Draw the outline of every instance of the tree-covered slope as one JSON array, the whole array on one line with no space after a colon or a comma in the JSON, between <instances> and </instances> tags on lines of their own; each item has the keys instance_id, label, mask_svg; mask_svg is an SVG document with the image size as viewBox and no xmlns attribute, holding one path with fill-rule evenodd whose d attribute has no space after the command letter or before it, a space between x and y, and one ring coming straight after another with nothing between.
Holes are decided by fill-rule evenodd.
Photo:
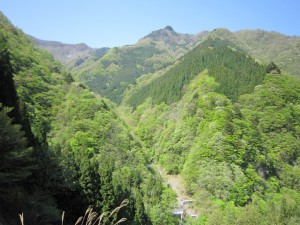
<instances>
[{"instance_id":1,"label":"tree-covered slope","mask_svg":"<svg viewBox=\"0 0 300 225\"><path fill-rule=\"evenodd\" d=\"M36 42L39 46L48 50L58 59L64 62L68 62L67 67L80 76L80 81L85 83L95 91L119 103L123 96L124 90L131 84L135 84L136 79L144 74L153 73L165 67L174 63L175 59L187 52L203 37L208 35L208 32L203 32L196 35L192 35L176 33L169 25L166 28L154 31L139 41L136 45L130 46L119 47L118 51L112 50L102 61L101 59L108 49L91 49L83 45L63 45L59 43L38 41ZM299 47L300 41L299 37L291 37L283 35L279 33L260 30L244 30L235 32L231 32L226 29L215 29L209 33L209 37L230 41L253 57L265 64L273 61L288 73L298 76Z\"/></svg>"},{"instance_id":2,"label":"tree-covered slope","mask_svg":"<svg viewBox=\"0 0 300 225\"><path fill-rule=\"evenodd\" d=\"M177 58L191 49L202 37L206 35L206 32L196 35L188 35L176 33L171 27L166 27L166 28L153 32L140 40L139 42L134 45L130 46L116 47L110 50L102 57L95 61L93 60L87 61L72 70L79 81L84 83L95 92L104 96L115 102L120 103L122 99L125 89L130 85L135 84L137 78L145 74L151 73L164 68L174 63Z\"/></svg>"},{"instance_id":3,"label":"tree-covered slope","mask_svg":"<svg viewBox=\"0 0 300 225\"><path fill-rule=\"evenodd\" d=\"M215 29L207 37L178 34L170 27L155 31L143 38L135 45L110 49L106 54L99 52L75 63L74 71L78 80L82 80L86 85L73 81L73 75L45 51L37 48L23 32L12 25L4 15L0 14L0 214L0 223L17 224L17 214L24 211L26 224L61 224L61 211L65 211L66 224L73 224L90 203L99 211L111 210L128 198L130 203L111 219L128 218L127 224L179 224L177 218L172 215L176 202L176 194L162 180L154 168L163 168L170 176L177 175L184 180L185 194L195 201L193 205L197 218L192 219L186 218L186 224L266 224L300 224L300 175L299 168L300 142L300 82L298 77L286 74L292 67L298 75L297 54L284 69L276 57L280 51L286 59L294 48L289 39L298 40L267 32L253 37L238 32L232 33L225 29ZM275 38L280 37L279 50L267 52L267 46L272 50ZM268 37L261 41L265 46L258 47L254 39L262 36ZM117 102L124 101L117 109L110 100L102 97L99 93ZM192 49L200 38L200 43Z\"/></svg>"},{"instance_id":4,"label":"tree-covered slope","mask_svg":"<svg viewBox=\"0 0 300 225\"><path fill-rule=\"evenodd\" d=\"M13 26L3 14L0 14L0 24L1 88L1 142L0 146L1 152L1 167L0 169L1 177L0 181L1 215L13 224L17 224L17 219L16 215L22 211L28 215L28 222L34 224L40 223L47 224L57 221L60 213L56 203L55 194L58 182L62 189L65 185L60 178L61 171L57 165L56 159L52 157L50 152L47 147L46 135L55 114L53 106L60 101L59 98L65 91L60 87L67 84L72 81L70 74L64 70L60 64L55 62L49 54L42 50L38 50L24 34ZM39 219L35 209L39 209Z\"/></svg>"},{"instance_id":5,"label":"tree-covered slope","mask_svg":"<svg viewBox=\"0 0 300 225\"><path fill-rule=\"evenodd\" d=\"M234 33L234 34L242 44L245 50L247 50L249 54L256 58L260 59L263 63L267 63L273 61L282 69L291 74L299 77L300 64L299 66L300 56L300 37L294 36L288 36L275 32L268 32L261 30L243 30Z\"/></svg>"},{"instance_id":6,"label":"tree-covered slope","mask_svg":"<svg viewBox=\"0 0 300 225\"><path fill-rule=\"evenodd\" d=\"M265 67L257 63L254 59L247 55L237 46L227 40L209 37L181 58L179 62L173 66L162 75L155 79L151 82L137 89L128 100L128 103L135 107L144 102L147 98L151 97L155 104L163 102L170 103L180 100L183 95L184 89L184 85L189 83L195 76L206 69L211 76L215 77L216 81L220 84L217 90L220 93L227 95L231 100L236 101L238 97L242 94L251 92L255 86L263 80L265 73Z\"/></svg>"},{"instance_id":7,"label":"tree-covered slope","mask_svg":"<svg viewBox=\"0 0 300 225\"><path fill-rule=\"evenodd\" d=\"M283 70L295 76L299 76L300 67L298 62L300 61L300 54L299 50L300 42L300 37L294 36L289 36L281 34L277 32L270 32L262 30L244 30L232 32L226 29L215 29L208 35L215 38L219 38L229 40L241 48L253 57L257 59L264 64L268 64L269 62L273 62L279 66Z\"/></svg>"},{"instance_id":8,"label":"tree-covered slope","mask_svg":"<svg viewBox=\"0 0 300 225\"><path fill-rule=\"evenodd\" d=\"M25 219L25 224L60 224L62 211L65 210L66 224L74 224L76 219L82 214L88 205L93 205L98 211L105 211L114 209L125 199L129 199L129 204L111 219L126 217L130 224L174 224L176 220L172 215L172 210L169 206L174 201L173 192L162 183L158 175L154 171L147 167L148 161L142 143L136 138L108 101L93 93L82 84L75 83L70 73L48 53L37 48L23 32L12 25L4 15L0 13L0 76L1 80L0 109L0 202L1 222L4 218L6 224L18 224L18 214L24 211Z\"/></svg>"},{"instance_id":9,"label":"tree-covered slope","mask_svg":"<svg viewBox=\"0 0 300 225\"><path fill-rule=\"evenodd\" d=\"M128 92L127 100L130 106L127 110L127 118L135 133L152 152L154 161L165 169L168 173L183 177L187 194L196 201L193 207L198 216L197 220L189 220L188 224L250 224L281 224L298 224L300 220L299 193L299 123L300 79L282 72L273 62L268 66L262 65L244 52L243 47L238 47L239 40L231 32L224 30L215 30L195 48L184 56L170 69L154 78L150 78L147 82L142 82ZM122 109L126 109L126 103Z\"/></svg>"},{"instance_id":10,"label":"tree-covered slope","mask_svg":"<svg viewBox=\"0 0 300 225\"><path fill-rule=\"evenodd\" d=\"M211 39L219 39L232 42L237 48L242 49L250 55L265 64L273 61L284 70L289 73L297 76L299 70L298 65L299 57L299 38L286 36L275 32L269 32L261 30L247 30L232 32L226 29L216 29L210 32L204 32L194 35L176 33L169 25L163 29L154 31L140 40L137 44L130 46L125 46L111 49L107 56L102 58L102 57L109 49L91 49L82 45L63 45L53 42L49 42L37 41L39 46L48 50L58 59L66 63L67 67L73 71L79 79L94 91L101 94L118 103L122 100L124 91L132 84L136 84L136 80L143 75L152 74L174 63L177 58L192 49L199 40L208 34Z\"/></svg>"},{"instance_id":11,"label":"tree-covered slope","mask_svg":"<svg viewBox=\"0 0 300 225\"><path fill-rule=\"evenodd\" d=\"M261 84L256 86L252 92L240 96L234 104L226 95L218 93L217 89L221 84L206 71L195 76L185 87L185 92L179 101L170 105L163 103L157 104L150 98L129 115L135 132L152 150L154 161L162 166L171 174L178 174L184 178L186 190L190 197L198 202L194 205L199 221L191 220L188 224L196 224L207 221L203 224L248 224L250 217L253 224L298 224L300 219L299 196L299 122L300 80L290 75L274 74L267 74Z\"/></svg>"}]
</instances>

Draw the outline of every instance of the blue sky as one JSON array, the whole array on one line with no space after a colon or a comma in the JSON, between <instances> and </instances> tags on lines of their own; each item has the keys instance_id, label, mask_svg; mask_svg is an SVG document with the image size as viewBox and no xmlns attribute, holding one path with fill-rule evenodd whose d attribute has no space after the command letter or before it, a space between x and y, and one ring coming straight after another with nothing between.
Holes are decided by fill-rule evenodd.
<instances>
[{"instance_id":1,"label":"blue sky","mask_svg":"<svg viewBox=\"0 0 300 225\"><path fill-rule=\"evenodd\" d=\"M288 35L295 35L300 36L300 0L287 0L283 1L279 0L234 0L230 1L204 0L105 0L25 0L0 0L0 9L10 20L14 25L21 29L26 33L45 40L54 40L66 43L86 43L92 47L107 47L120 46L128 44L133 44L152 31L171 25L175 31L182 33L189 33L194 34L206 30L212 30L216 28L225 27L232 31L244 29L263 29L269 31L276 31Z\"/></svg>"}]
</instances>

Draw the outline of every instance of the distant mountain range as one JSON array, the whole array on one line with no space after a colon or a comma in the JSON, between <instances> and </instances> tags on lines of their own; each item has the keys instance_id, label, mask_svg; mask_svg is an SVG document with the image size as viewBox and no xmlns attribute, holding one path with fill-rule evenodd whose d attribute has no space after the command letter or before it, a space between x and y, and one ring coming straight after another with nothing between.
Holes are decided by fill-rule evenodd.
<instances>
[{"instance_id":1,"label":"distant mountain range","mask_svg":"<svg viewBox=\"0 0 300 225\"><path fill-rule=\"evenodd\" d=\"M46 50L52 54L56 60L58 60L64 65L70 68L78 66L88 58L94 56L92 55L96 55L100 56L105 54L109 49L110 48L103 48L95 49L90 47L83 43L77 44L67 44L55 41L51 41L41 40L34 37L30 35L28 35L31 40L38 46L41 48Z\"/></svg>"},{"instance_id":2,"label":"distant mountain range","mask_svg":"<svg viewBox=\"0 0 300 225\"><path fill-rule=\"evenodd\" d=\"M95 92L100 94L117 103L122 101L125 90L131 85L135 84L141 76L148 77L159 71L164 71L168 67L172 65L181 57L196 46L204 39L208 37L213 38L217 38L230 41L251 56L255 58L262 63L266 64L273 61L283 70L299 77L300 63L300 38L287 36L276 32L269 32L261 30L244 30L235 32L231 32L225 28L216 29L210 32L204 31L194 35L177 33L171 26L166 26L165 28L154 31L139 40L136 44L112 48L92 48L84 44L77 44L73 45L52 41L46 41L40 40L31 36L30 37L39 47L47 50L58 60L64 65L71 70L77 80L85 84Z\"/></svg>"},{"instance_id":3,"label":"distant mountain range","mask_svg":"<svg viewBox=\"0 0 300 225\"><path fill-rule=\"evenodd\" d=\"M85 84L94 91L118 103L121 102L123 93L130 84L136 83L136 79L145 74L150 74L167 67L173 64L178 58L186 53L194 47L196 43L209 33L206 31L195 35L185 34L180 34L175 32L172 27L168 26L163 29L158 30L153 32L141 39L134 45L111 48L112 49L105 48L93 49L84 44L72 45L49 41L42 41L31 37L34 42L40 47L45 49L54 55L53 56L71 70L79 81Z\"/></svg>"},{"instance_id":4,"label":"distant mountain range","mask_svg":"<svg viewBox=\"0 0 300 225\"><path fill-rule=\"evenodd\" d=\"M66 66L71 66L74 61L80 61L80 59L86 59L96 54L99 58L99 55L104 54L110 49L106 47L98 48L92 48L87 45L83 43L75 44L69 44L63 43L56 41L52 41L42 40L32 36L28 35L29 37L37 46L50 52L54 57L56 59ZM204 36L208 34L208 30L195 35L189 34L184 34L176 33L171 26L167 26L163 29L157 30L152 32L144 37L139 41L146 40L151 40L156 42L160 42L167 46L177 49L183 48L189 50L189 46L200 40Z\"/></svg>"}]
</instances>

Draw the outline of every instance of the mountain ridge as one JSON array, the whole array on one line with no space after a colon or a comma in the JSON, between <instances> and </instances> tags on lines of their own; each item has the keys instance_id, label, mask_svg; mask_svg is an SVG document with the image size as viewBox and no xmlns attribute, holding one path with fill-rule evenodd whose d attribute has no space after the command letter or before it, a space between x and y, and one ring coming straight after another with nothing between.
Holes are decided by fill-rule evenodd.
<instances>
[{"instance_id":1,"label":"mountain ridge","mask_svg":"<svg viewBox=\"0 0 300 225\"><path fill-rule=\"evenodd\" d=\"M93 48L84 43L71 44L53 40L43 40L28 34L26 35L39 47L44 49L48 51L53 55L55 59L61 62L64 66L70 67L70 63L75 60L74 59L91 57L95 52L101 51L105 53L111 48L105 47L101 47ZM168 42L170 37L177 37L175 42L179 42L183 39L185 43L181 43L182 47L189 42L193 43L197 42L201 38L207 35L209 31L203 31L197 34L183 34L175 32L173 28L169 25L163 28L153 31L147 35L138 40L135 44L130 45L118 46L119 47L130 47L135 45L145 40L150 39L153 41L164 42ZM73 52L74 56L71 55Z\"/></svg>"},{"instance_id":2,"label":"mountain ridge","mask_svg":"<svg viewBox=\"0 0 300 225\"><path fill-rule=\"evenodd\" d=\"M91 57L78 66L73 68L72 71L75 75L75 78L89 87L95 92L117 103L121 102L124 91L131 85L135 85L137 79L145 74L151 74L158 70L162 70L171 65L181 56L185 54L195 46L199 40L203 38L207 33L203 33L197 36L180 34L175 32L171 27L168 27L151 33L138 41L136 44L127 46L115 47L109 50L101 57Z\"/></svg>"},{"instance_id":3,"label":"mountain ridge","mask_svg":"<svg viewBox=\"0 0 300 225\"><path fill-rule=\"evenodd\" d=\"M289 36L276 31L267 31L260 29L253 30L249 29L244 29L232 32L226 28L217 28L211 31L203 31L196 34L186 34L178 33L169 25L165 27L151 32L140 39L132 45L121 46L117 48L136 46L148 41L152 41L160 43L170 49L172 53L184 54L186 50L190 50L199 40L209 35L212 36L212 35L227 39L236 44L245 50L251 55L264 63L268 63L273 61L289 73L298 76L297 72L300 68L300 67L297 63L300 59L300 36ZM38 46L47 50L58 60L72 70L92 58L94 61L99 59L108 52L109 48L92 48L83 43L79 44L65 44L60 42L39 40L33 37ZM65 47L65 52L59 53L60 49L62 52ZM73 57L69 55L73 53ZM50 47L52 43L54 46Z\"/></svg>"},{"instance_id":4,"label":"mountain ridge","mask_svg":"<svg viewBox=\"0 0 300 225\"><path fill-rule=\"evenodd\" d=\"M84 43L72 44L68 44L56 41L52 41L44 40L39 39L30 35L27 35L38 47L46 50L52 54L55 59L59 61L68 68L71 69L78 66L84 62L85 61L94 56L96 56L100 57L106 53L106 52L110 49L105 47L99 48L92 48L88 46L88 45Z\"/></svg>"},{"instance_id":5,"label":"mountain ridge","mask_svg":"<svg viewBox=\"0 0 300 225\"><path fill-rule=\"evenodd\" d=\"M244 52L228 40L214 39L208 36L198 45L181 58L177 64L173 66L159 77L152 82L138 89L129 99L128 103L135 107L142 103L148 98L152 98L154 103L158 104L164 102L169 104L178 101L183 94L184 86L190 82L195 76L207 69L208 69L210 75L213 76L220 85L217 89L220 93L224 94L233 101L237 100L238 96L251 91L255 86L261 82L264 76L265 70L264 66L259 65L257 62Z\"/></svg>"},{"instance_id":6,"label":"mountain ridge","mask_svg":"<svg viewBox=\"0 0 300 225\"><path fill-rule=\"evenodd\" d=\"M177 33L170 25L163 28L153 31L140 39L134 44L106 49L108 48L92 49L84 44L70 45L64 45L60 48L61 44L54 42L45 42L57 45L55 48L48 48L55 58L61 61L75 75L75 79L83 83L97 93L112 100L118 104L122 101L124 92L131 85L135 85L138 79L143 76L152 77L156 71L162 71L176 62L181 57L187 53L207 38L228 40L236 45L236 47L244 51L261 63L266 64L273 62L285 71L299 77L300 64L296 62L300 62L300 37L292 37L276 32L270 32L262 30L243 30L232 32L225 28L218 28L211 31L204 31L197 34L185 34ZM43 48L48 47L40 45ZM61 49L62 53L58 53Z\"/></svg>"}]
</instances>

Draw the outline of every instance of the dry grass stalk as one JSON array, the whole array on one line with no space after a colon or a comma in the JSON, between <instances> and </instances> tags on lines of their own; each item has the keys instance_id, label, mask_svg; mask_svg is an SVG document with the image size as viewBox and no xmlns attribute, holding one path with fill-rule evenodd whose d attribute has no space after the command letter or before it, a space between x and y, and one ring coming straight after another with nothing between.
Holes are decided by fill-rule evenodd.
<instances>
[{"instance_id":1,"label":"dry grass stalk","mask_svg":"<svg viewBox=\"0 0 300 225\"><path fill-rule=\"evenodd\" d=\"M65 212L66 211L63 211L62 216L62 225L63 225L64 218Z\"/></svg>"},{"instance_id":2,"label":"dry grass stalk","mask_svg":"<svg viewBox=\"0 0 300 225\"><path fill-rule=\"evenodd\" d=\"M129 201L130 200L126 199L121 203L121 205L113 210L108 217L104 220L103 224L105 224L114 214L119 212L119 210L127 205L128 205ZM99 216L95 222L98 220L99 220L98 225L102 225L101 224L102 219L109 213L103 212L105 213L103 213ZM126 218L123 218L116 222L115 225L123 222L127 220Z\"/></svg>"},{"instance_id":3,"label":"dry grass stalk","mask_svg":"<svg viewBox=\"0 0 300 225\"><path fill-rule=\"evenodd\" d=\"M98 222L96 221L100 221L98 223L98 225L100 225L102 220L108 213L105 212L103 213L94 221L93 225L94 225Z\"/></svg>"},{"instance_id":4,"label":"dry grass stalk","mask_svg":"<svg viewBox=\"0 0 300 225\"><path fill-rule=\"evenodd\" d=\"M24 217L23 213L21 214L19 214L20 219L21 223L21 225L24 225Z\"/></svg>"},{"instance_id":5,"label":"dry grass stalk","mask_svg":"<svg viewBox=\"0 0 300 225\"><path fill-rule=\"evenodd\" d=\"M85 213L85 215L83 217L81 225L83 225L84 222L86 217L88 216L93 209L91 206L89 206Z\"/></svg>"},{"instance_id":6,"label":"dry grass stalk","mask_svg":"<svg viewBox=\"0 0 300 225\"><path fill-rule=\"evenodd\" d=\"M95 212L94 212L92 207L90 205L88 208L85 213L83 217L82 216L78 218L75 224L76 225L78 225L81 221L81 225L96 225L98 221L98 225L105 224L113 215L118 213L121 208L125 207L128 203L129 202L127 199L123 201L120 206L116 208L111 212L107 218L105 218L105 217L109 214L106 212L102 213L99 217L98 214ZM21 225L24 225L24 217L23 213L21 214L19 214ZM126 221L128 220L126 218L122 218L113 225L115 225L119 224ZM63 211L62 216L62 225L64 224L65 211ZM105 220L101 223L104 218Z\"/></svg>"},{"instance_id":7,"label":"dry grass stalk","mask_svg":"<svg viewBox=\"0 0 300 225\"><path fill-rule=\"evenodd\" d=\"M127 221L127 219L125 218L123 218L119 220L115 225L119 224L120 223Z\"/></svg>"},{"instance_id":8,"label":"dry grass stalk","mask_svg":"<svg viewBox=\"0 0 300 225\"><path fill-rule=\"evenodd\" d=\"M76 225L80 223L80 221L84 218L82 216L78 218L75 224Z\"/></svg>"}]
</instances>

